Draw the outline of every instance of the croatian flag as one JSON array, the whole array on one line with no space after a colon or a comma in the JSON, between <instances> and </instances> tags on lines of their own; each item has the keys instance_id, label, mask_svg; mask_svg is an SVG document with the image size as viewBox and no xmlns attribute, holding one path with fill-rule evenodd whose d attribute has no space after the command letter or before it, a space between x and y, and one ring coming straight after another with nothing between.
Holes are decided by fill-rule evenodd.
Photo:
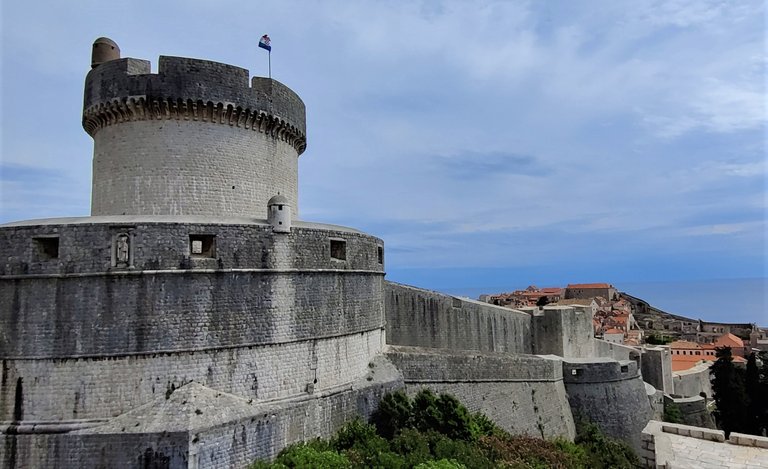
<instances>
[{"instance_id":1,"label":"croatian flag","mask_svg":"<svg viewBox=\"0 0 768 469\"><path fill-rule=\"evenodd\" d=\"M271 52L271 48L270 41L271 43L269 36L265 34L261 38L259 42L258 46Z\"/></svg>"}]
</instances>

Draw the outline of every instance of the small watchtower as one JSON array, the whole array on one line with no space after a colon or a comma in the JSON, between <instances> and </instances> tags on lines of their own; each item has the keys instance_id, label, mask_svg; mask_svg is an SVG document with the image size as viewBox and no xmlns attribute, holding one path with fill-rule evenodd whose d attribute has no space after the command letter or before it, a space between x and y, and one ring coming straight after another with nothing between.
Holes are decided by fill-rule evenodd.
<instances>
[{"instance_id":1,"label":"small watchtower","mask_svg":"<svg viewBox=\"0 0 768 469\"><path fill-rule=\"evenodd\" d=\"M291 229L291 207L289 201L285 196L279 194L272 197L268 202L268 223L273 227L273 232L280 233L289 233Z\"/></svg>"}]
</instances>

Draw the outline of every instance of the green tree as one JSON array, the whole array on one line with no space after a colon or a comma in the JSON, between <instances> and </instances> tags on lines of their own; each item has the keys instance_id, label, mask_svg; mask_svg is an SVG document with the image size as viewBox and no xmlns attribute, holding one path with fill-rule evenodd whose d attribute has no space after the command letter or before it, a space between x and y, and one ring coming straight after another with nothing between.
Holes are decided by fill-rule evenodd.
<instances>
[{"instance_id":1,"label":"green tree","mask_svg":"<svg viewBox=\"0 0 768 469\"><path fill-rule=\"evenodd\" d=\"M717 347L716 352L716 360L710 368L710 373L712 377L712 384L713 396L716 406L714 414L720 428L725 432L726 438L733 432L747 432L750 427L750 422L748 408L748 398L745 391L744 372L733 364L732 352L730 347Z\"/></svg>"},{"instance_id":2,"label":"green tree","mask_svg":"<svg viewBox=\"0 0 768 469\"><path fill-rule=\"evenodd\" d=\"M748 429L748 433L756 435L762 435L764 431L768 430L766 423L766 417L768 413L768 378L761 375L760 370L758 367L756 353L751 353L747 362L745 376L745 383L746 393L749 399L748 412L749 425Z\"/></svg>"}]
</instances>

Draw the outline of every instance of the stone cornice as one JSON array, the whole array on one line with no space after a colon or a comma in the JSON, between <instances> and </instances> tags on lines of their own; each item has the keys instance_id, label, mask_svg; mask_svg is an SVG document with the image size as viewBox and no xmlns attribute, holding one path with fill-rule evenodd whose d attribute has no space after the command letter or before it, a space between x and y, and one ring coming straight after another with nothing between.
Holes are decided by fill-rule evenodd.
<instances>
[{"instance_id":1,"label":"stone cornice","mask_svg":"<svg viewBox=\"0 0 768 469\"><path fill-rule=\"evenodd\" d=\"M297 128L279 117L260 110L244 109L231 103L205 101L186 99L148 99L144 96L135 96L107 102L92 106L83 112L83 127L92 137L102 128L124 122L152 120L177 120L198 121L230 126L252 131L258 131L278 140L283 141L294 147L300 156L306 148L306 136Z\"/></svg>"}]
</instances>

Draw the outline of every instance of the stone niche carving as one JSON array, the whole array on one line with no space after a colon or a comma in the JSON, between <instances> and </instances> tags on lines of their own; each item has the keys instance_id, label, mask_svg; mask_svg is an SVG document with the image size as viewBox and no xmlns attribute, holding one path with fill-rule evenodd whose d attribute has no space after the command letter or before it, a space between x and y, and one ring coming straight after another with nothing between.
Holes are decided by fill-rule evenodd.
<instances>
[{"instance_id":1,"label":"stone niche carving","mask_svg":"<svg viewBox=\"0 0 768 469\"><path fill-rule=\"evenodd\" d=\"M133 268L134 255L133 248L133 233L130 231L122 231L113 235L111 253L111 265L115 268L121 269Z\"/></svg>"}]
</instances>

